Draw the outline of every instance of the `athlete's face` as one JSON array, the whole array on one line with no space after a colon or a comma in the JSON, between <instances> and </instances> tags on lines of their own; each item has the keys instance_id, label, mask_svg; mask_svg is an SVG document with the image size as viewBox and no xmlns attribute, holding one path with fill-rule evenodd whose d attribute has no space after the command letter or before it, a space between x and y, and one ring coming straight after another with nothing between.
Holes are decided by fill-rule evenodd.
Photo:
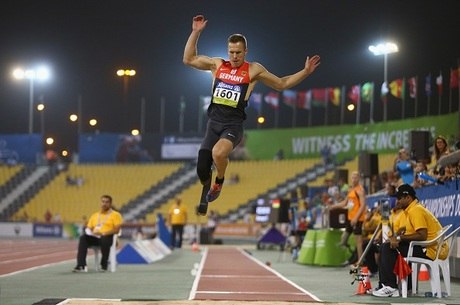
<instances>
[{"instance_id":1,"label":"athlete's face","mask_svg":"<svg viewBox=\"0 0 460 305\"><path fill-rule=\"evenodd\" d=\"M228 43L228 52L229 60L233 68L234 67L238 67L242 65L244 61L247 51L244 46L243 42L231 43L232 42Z\"/></svg>"}]
</instances>

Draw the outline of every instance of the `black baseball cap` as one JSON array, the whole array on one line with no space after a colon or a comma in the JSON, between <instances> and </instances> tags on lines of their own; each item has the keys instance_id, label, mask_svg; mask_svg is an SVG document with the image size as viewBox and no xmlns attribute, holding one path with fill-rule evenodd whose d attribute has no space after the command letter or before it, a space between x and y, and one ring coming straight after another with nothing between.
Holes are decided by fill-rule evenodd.
<instances>
[{"instance_id":1,"label":"black baseball cap","mask_svg":"<svg viewBox=\"0 0 460 305\"><path fill-rule=\"evenodd\" d=\"M395 196L399 198L403 196L409 195L415 198L416 197L416 193L413 187L408 184L402 184L397 188Z\"/></svg>"}]
</instances>

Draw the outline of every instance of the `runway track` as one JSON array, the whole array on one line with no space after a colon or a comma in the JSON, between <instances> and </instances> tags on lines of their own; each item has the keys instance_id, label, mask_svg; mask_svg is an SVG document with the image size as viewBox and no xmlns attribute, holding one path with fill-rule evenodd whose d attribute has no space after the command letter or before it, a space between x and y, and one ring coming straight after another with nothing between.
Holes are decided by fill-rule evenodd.
<instances>
[{"instance_id":1,"label":"runway track","mask_svg":"<svg viewBox=\"0 0 460 305\"><path fill-rule=\"evenodd\" d=\"M220 247L211 247L205 250L202 260L199 265L194 283L188 301L183 304L198 302L202 304L207 304L212 301L233 301L237 304L242 301L275 302L279 304L286 302L293 304L297 302L318 302L318 298L288 280L268 266L256 260L249 254L243 250L235 247L224 246ZM0 277L2 277L29 269L39 268L47 265L75 259L77 246L77 241L36 239L32 240L18 240L0 239ZM67 304L73 304L69 299ZM86 300L87 304L94 304ZM99 304L95 299L95 304Z\"/></svg>"},{"instance_id":2,"label":"runway track","mask_svg":"<svg viewBox=\"0 0 460 305\"><path fill-rule=\"evenodd\" d=\"M36 239L32 240L20 240L0 239L0 276L29 269L73 259L76 257L77 241Z\"/></svg>"},{"instance_id":3,"label":"runway track","mask_svg":"<svg viewBox=\"0 0 460 305\"><path fill-rule=\"evenodd\" d=\"M259 262L243 250L232 247L224 247L222 248L209 248L203 259L202 265L197 275L195 283L190 298L194 300L233 300L256 301L290 301L307 302L318 301L319 299L288 280L268 266Z\"/></svg>"}]
</instances>

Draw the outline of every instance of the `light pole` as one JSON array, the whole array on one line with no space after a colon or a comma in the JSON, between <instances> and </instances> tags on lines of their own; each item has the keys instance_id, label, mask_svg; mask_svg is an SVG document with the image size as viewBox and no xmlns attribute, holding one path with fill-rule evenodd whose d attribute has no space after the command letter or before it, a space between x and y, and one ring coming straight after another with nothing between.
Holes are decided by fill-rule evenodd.
<instances>
[{"instance_id":1,"label":"light pole","mask_svg":"<svg viewBox=\"0 0 460 305\"><path fill-rule=\"evenodd\" d=\"M386 93L388 90L388 78L387 74L388 66L388 54L395 53L399 51L398 47L395 43L391 42L384 42L377 45L370 45L368 49L376 56L384 55L384 83L386 87ZM384 104L384 108L383 121L387 121L387 103L385 100Z\"/></svg>"},{"instance_id":2,"label":"light pole","mask_svg":"<svg viewBox=\"0 0 460 305\"><path fill-rule=\"evenodd\" d=\"M26 69L18 68L13 71L13 77L18 80L27 79L29 80L29 129L28 127L29 134L33 134L33 114L34 84L34 80L45 80L50 77L50 73L48 69L44 67L42 67L35 69Z\"/></svg>"},{"instance_id":3,"label":"light pole","mask_svg":"<svg viewBox=\"0 0 460 305\"><path fill-rule=\"evenodd\" d=\"M44 137L45 131L45 126L44 117L45 105L43 102L37 105L37 109L40 113L40 119L41 133Z\"/></svg>"},{"instance_id":4,"label":"light pole","mask_svg":"<svg viewBox=\"0 0 460 305\"><path fill-rule=\"evenodd\" d=\"M128 69L122 70L124 69L118 69L116 73L119 77L123 77L123 102L125 103L127 102L128 86L128 79L136 75L136 70L130 69L132 70Z\"/></svg>"}]
</instances>

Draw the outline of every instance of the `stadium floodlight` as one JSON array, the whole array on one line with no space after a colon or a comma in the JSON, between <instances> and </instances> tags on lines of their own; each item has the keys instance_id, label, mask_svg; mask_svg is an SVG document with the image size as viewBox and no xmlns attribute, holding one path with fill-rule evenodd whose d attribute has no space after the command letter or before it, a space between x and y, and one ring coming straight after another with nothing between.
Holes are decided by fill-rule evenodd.
<instances>
[{"instance_id":1,"label":"stadium floodlight","mask_svg":"<svg viewBox=\"0 0 460 305\"><path fill-rule=\"evenodd\" d=\"M29 129L29 134L33 134L33 115L34 93L34 81L37 80L43 81L49 79L51 74L47 67L42 66L35 69L28 69L18 68L14 69L12 74L15 79L20 80L26 79L29 80L29 126L28 131Z\"/></svg>"}]
</instances>

